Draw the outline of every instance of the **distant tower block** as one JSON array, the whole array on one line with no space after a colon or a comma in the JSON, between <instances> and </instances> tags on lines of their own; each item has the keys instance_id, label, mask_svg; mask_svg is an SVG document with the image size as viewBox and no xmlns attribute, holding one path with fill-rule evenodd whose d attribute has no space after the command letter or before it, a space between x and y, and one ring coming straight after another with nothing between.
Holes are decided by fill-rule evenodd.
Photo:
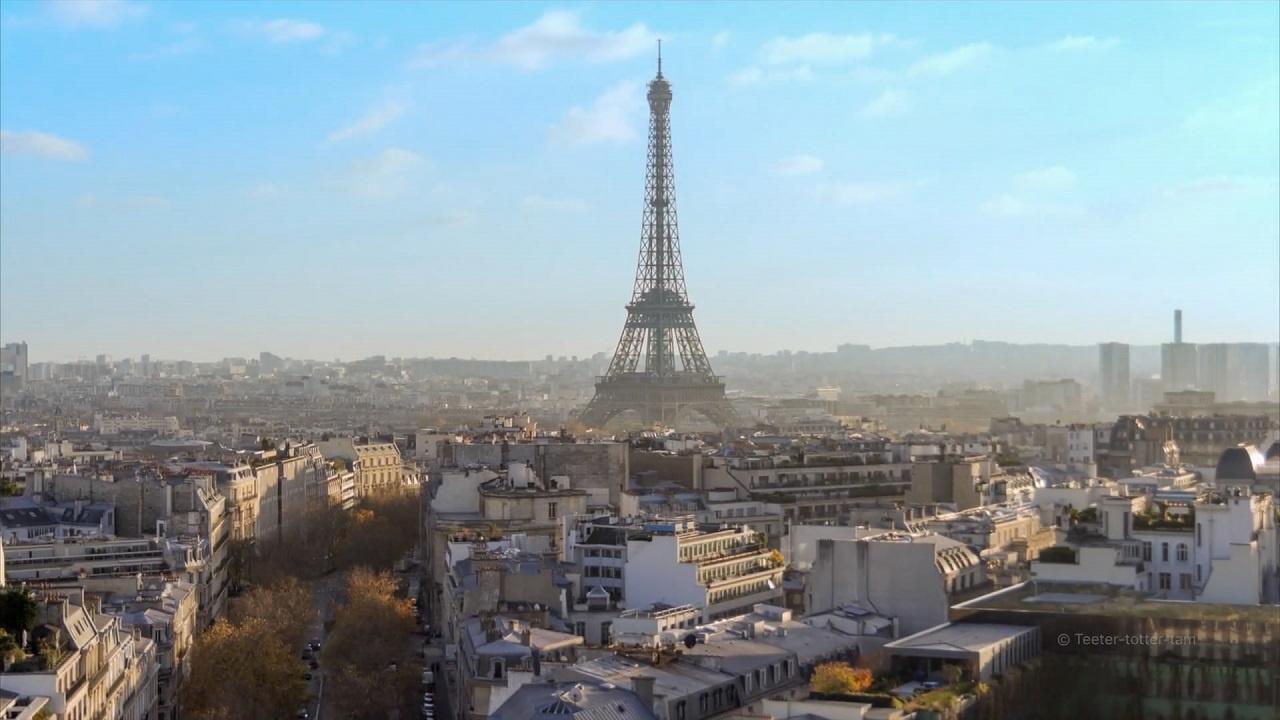
<instances>
[{"instance_id":1,"label":"distant tower block","mask_svg":"<svg viewBox=\"0 0 1280 720\"><path fill-rule=\"evenodd\" d=\"M1182 324L1182 313L1181 309L1176 309L1174 317L1175 323L1175 335L1174 342L1180 345L1183 341Z\"/></svg>"},{"instance_id":2,"label":"distant tower block","mask_svg":"<svg viewBox=\"0 0 1280 720\"><path fill-rule=\"evenodd\" d=\"M642 239L634 290L623 332L606 375L597 379L595 395L579 419L588 427L601 427L625 411L636 411L644 423L676 427L686 412L697 413L723 428L738 427L740 420L726 396L724 383L712 370L693 319L694 306L687 299L677 224L670 127L671 86L662 73L659 45L658 73L648 86L650 121Z\"/></svg>"}]
</instances>

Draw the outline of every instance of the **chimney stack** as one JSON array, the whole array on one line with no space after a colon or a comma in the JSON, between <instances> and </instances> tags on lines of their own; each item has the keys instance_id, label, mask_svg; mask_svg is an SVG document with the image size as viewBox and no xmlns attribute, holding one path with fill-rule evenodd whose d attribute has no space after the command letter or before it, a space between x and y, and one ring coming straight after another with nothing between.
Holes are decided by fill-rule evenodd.
<instances>
[{"instance_id":1,"label":"chimney stack","mask_svg":"<svg viewBox=\"0 0 1280 720\"><path fill-rule=\"evenodd\" d=\"M1176 309L1174 317L1175 323L1175 343L1180 345L1183 341L1182 336L1182 313L1181 309Z\"/></svg>"},{"instance_id":2,"label":"chimney stack","mask_svg":"<svg viewBox=\"0 0 1280 720\"><path fill-rule=\"evenodd\" d=\"M651 710L653 709L654 699L655 678L647 676L631 676L631 682L632 690L638 697L645 707Z\"/></svg>"}]
</instances>

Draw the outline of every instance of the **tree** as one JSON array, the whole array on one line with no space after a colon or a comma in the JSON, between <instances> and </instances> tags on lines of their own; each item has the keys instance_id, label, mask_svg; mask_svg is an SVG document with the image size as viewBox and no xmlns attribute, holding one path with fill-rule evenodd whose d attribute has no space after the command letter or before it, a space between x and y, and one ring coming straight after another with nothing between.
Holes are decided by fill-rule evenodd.
<instances>
[{"instance_id":1,"label":"tree","mask_svg":"<svg viewBox=\"0 0 1280 720\"><path fill-rule=\"evenodd\" d=\"M22 633L35 626L39 613L39 603L30 589L25 586L18 585L8 587L0 592L0 628L15 638L21 637Z\"/></svg>"},{"instance_id":2,"label":"tree","mask_svg":"<svg viewBox=\"0 0 1280 720\"><path fill-rule=\"evenodd\" d=\"M26 656L16 639L5 630L0 628L0 661L6 663L23 659Z\"/></svg>"},{"instance_id":3,"label":"tree","mask_svg":"<svg viewBox=\"0 0 1280 720\"><path fill-rule=\"evenodd\" d=\"M323 650L323 661L327 669L327 684L332 683L338 714L345 718L384 718L400 705L400 700L416 680L409 662L409 638L414 626L411 604L395 596L399 580L392 574L358 566L349 575L345 589L346 603L337 614L334 628Z\"/></svg>"},{"instance_id":4,"label":"tree","mask_svg":"<svg viewBox=\"0 0 1280 720\"><path fill-rule=\"evenodd\" d=\"M316 617L316 611L309 592L296 578L288 577L269 587L254 588L233 605L233 619L240 623L262 621L288 648L301 648L307 640Z\"/></svg>"},{"instance_id":5,"label":"tree","mask_svg":"<svg viewBox=\"0 0 1280 720\"><path fill-rule=\"evenodd\" d=\"M846 663L830 662L818 665L815 669L811 682L814 691L827 695L848 695L862 692L871 686L873 679L871 671L866 668L855 668Z\"/></svg>"},{"instance_id":6,"label":"tree","mask_svg":"<svg viewBox=\"0 0 1280 720\"><path fill-rule=\"evenodd\" d=\"M291 716L307 698L307 685L304 677L305 669L294 648L287 645L263 619L251 618L239 623L220 620L198 637L191 652L190 661L193 672L181 685L179 693L185 715L201 720L270 720Z\"/></svg>"}]
</instances>

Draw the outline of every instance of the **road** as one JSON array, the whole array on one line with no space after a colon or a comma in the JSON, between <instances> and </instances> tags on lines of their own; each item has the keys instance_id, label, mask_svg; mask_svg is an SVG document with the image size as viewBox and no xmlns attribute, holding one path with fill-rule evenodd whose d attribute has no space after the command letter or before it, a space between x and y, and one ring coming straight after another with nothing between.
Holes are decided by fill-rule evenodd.
<instances>
[{"instance_id":1,"label":"road","mask_svg":"<svg viewBox=\"0 0 1280 720\"><path fill-rule=\"evenodd\" d=\"M312 586L312 598L317 611L310 637L319 639L323 643L327 643L328 634L324 629L324 623L332 618L335 608L338 591L342 581L340 573L318 579ZM313 699L308 706L312 720L336 717L330 704L324 699L324 666L322 663L319 669L313 671L310 692Z\"/></svg>"}]
</instances>

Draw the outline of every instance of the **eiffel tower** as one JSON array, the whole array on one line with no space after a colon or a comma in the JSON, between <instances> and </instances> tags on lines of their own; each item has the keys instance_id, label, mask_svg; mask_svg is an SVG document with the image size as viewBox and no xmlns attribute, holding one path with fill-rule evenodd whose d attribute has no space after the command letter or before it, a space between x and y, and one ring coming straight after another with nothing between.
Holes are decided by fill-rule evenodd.
<instances>
[{"instance_id":1,"label":"eiffel tower","mask_svg":"<svg viewBox=\"0 0 1280 720\"><path fill-rule=\"evenodd\" d=\"M659 44L657 76L647 85L650 119L642 236L635 285L624 328L606 375L597 379L595 395L579 419L589 427L601 427L624 411L636 411L645 424L676 427L686 412L696 412L722 428L737 427L740 419L725 395L724 381L713 373L693 318L694 306L688 301L677 226L670 125L671 86L663 76Z\"/></svg>"}]
</instances>

